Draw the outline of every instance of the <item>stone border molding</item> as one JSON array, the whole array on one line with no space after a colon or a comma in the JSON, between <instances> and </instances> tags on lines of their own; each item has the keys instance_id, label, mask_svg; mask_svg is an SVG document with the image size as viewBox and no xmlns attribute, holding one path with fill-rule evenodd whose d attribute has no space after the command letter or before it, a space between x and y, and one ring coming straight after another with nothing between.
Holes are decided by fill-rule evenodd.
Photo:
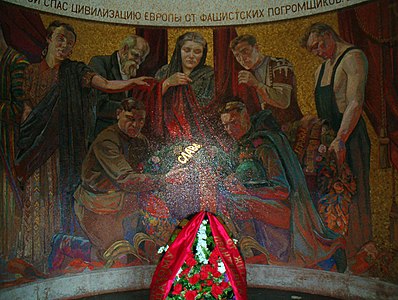
<instances>
[{"instance_id":1,"label":"stone border molding","mask_svg":"<svg viewBox=\"0 0 398 300\"><path fill-rule=\"evenodd\" d=\"M264 288L305 293L344 299L363 299L368 300L391 299L398 299L398 285L371 278L360 277L349 274L345 274L301 268L282 267L266 265L247 265L247 279L249 288ZM34 282L15 287L0 290L0 299L76 299L84 297L108 293L149 289L152 277L156 267L155 265L148 265L114 269L104 269L92 271L86 271L82 273L61 276Z\"/></svg>"}]
</instances>

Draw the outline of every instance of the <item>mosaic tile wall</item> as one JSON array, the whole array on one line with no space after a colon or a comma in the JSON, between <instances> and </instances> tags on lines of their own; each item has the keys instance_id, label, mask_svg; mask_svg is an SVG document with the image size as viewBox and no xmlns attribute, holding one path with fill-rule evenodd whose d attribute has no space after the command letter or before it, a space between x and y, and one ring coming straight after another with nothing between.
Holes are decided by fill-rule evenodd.
<instances>
[{"instance_id":1,"label":"mosaic tile wall","mask_svg":"<svg viewBox=\"0 0 398 300\"><path fill-rule=\"evenodd\" d=\"M295 68L298 90L298 101L303 114L315 114L315 103L313 99L314 74L316 67L320 64L320 60L312 56L299 46L298 41L305 28L313 22L325 22L338 29L337 13L328 13L315 16L267 24L244 26L237 27L238 34L248 33L256 35L262 52L278 57L284 57L290 60ZM119 43L126 34L135 32L135 28L131 26L92 22L45 14L40 14L45 26L56 19L72 24L77 32L78 39L71 59L88 62L93 55L112 54L118 47ZM392 201L392 169L380 170L378 164L378 137L366 118L370 138L372 143L370 185L371 185L372 215L374 239L381 249L387 250L391 249L389 223L389 213ZM213 61L212 32L211 28L169 28L169 57L171 56L178 36L188 31L199 31L207 39L209 46L207 64L212 65ZM398 180L396 180L396 186L398 186Z\"/></svg>"}]
</instances>

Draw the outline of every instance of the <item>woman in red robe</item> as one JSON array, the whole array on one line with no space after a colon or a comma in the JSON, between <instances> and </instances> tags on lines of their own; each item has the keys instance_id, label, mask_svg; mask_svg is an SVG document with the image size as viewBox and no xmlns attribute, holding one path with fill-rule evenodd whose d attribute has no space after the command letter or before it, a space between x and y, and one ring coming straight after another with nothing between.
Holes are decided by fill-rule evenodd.
<instances>
[{"instance_id":1,"label":"woman in red robe","mask_svg":"<svg viewBox=\"0 0 398 300\"><path fill-rule=\"evenodd\" d=\"M208 106L213 102L214 90L214 73L213 68L205 64L207 55L207 42L198 32L189 32L180 36L177 40L176 46L172 57L170 63L159 69L155 76L157 79L161 80L161 85L160 92L163 96L156 100L153 107L149 107L149 116L152 117L151 123L152 129L157 137L163 138L166 143L174 142L177 140L189 140L193 142L203 142L214 135L214 130L212 125L207 116Z\"/></svg>"}]
</instances>

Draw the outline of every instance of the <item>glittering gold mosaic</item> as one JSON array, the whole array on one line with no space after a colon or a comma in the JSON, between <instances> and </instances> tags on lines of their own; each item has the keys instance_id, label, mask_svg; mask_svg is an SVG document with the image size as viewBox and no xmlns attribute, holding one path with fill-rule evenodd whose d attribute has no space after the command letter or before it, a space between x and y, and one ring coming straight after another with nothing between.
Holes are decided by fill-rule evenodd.
<instances>
[{"instance_id":1,"label":"glittering gold mosaic","mask_svg":"<svg viewBox=\"0 0 398 300\"><path fill-rule=\"evenodd\" d=\"M256 36L262 52L277 57L284 57L290 60L294 65L297 82L298 102L304 115L315 114L315 104L313 95L314 79L314 73L320 61L300 47L298 41L305 28L313 22L326 22L336 29L338 28L337 13L328 13L315 16L268 24L244 26L237 27L238 34L250 33ZM112 54L118 47L119 42L126 34L135 32L135 28L131 26L97 23L43 14L41 16L45 26L55 19L67 22L74 26L78 36L72 59L88 62L93 55ZM381 248L390 249L389 213L392 201L392 169L380 170L378 164L378 138L370 123L366 119L372 146L371 155L371 172L370 181L372 205L372 217L374 233L374 239ZM213 44L211 28L170 28L168 32L169 44L169 59L172 55L177 37L188 31L199 31L206 39L209 45L209 50L206 64L213 65Z\"/></svg>"}]
</instances>

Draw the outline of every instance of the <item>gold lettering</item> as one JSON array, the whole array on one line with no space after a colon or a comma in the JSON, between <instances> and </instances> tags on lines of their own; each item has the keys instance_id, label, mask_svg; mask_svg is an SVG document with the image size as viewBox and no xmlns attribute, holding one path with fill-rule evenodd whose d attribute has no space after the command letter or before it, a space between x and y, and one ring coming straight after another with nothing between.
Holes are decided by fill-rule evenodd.
<instances>
[{"instance_id":1,"label":"gold lettering","mask_svg":"<svg viewBox=\"0 0 398 300\"><path fill-rule=\"evenodd\" d=\"M178 161L183 164L187 163L188 160L184 157L182 156L178 156Z\"/></svg>"},{"instance_id":2,"label":"gold lettering","mask_svg":"<svg viewBox=\"0 0 398 300\"><path fill-rule=\"evenodd\" d=\"M198 144L193 144L189 146L188 146L183 150L186 152L181 152L177 159L178 159L179 162L183 164L186 164L189 160L202 146Z\"/></svg>"},{"instance_id":3,"label":"gold lettering","mask_svg":"<svg viewBox=\"0 0 398 300\"><path fill-rule=\"evenodd\" d=\"M188 154L184 152L182 152L181 155L182 156L186 158L188 161L189 159L190 158L193 156L190 154Z\"/></svg>"},{"instance_id":4,"label":"gold lettering","mask_svg":"<svg viewBox=\"0 0 398 300\"><path fill-rule=\"evenodd\" d=\"M196 151L191 150L187 148L185 150L186 153L191 155L192 157L193 153L194 155Z\"/></svg>"}]
</instances>

